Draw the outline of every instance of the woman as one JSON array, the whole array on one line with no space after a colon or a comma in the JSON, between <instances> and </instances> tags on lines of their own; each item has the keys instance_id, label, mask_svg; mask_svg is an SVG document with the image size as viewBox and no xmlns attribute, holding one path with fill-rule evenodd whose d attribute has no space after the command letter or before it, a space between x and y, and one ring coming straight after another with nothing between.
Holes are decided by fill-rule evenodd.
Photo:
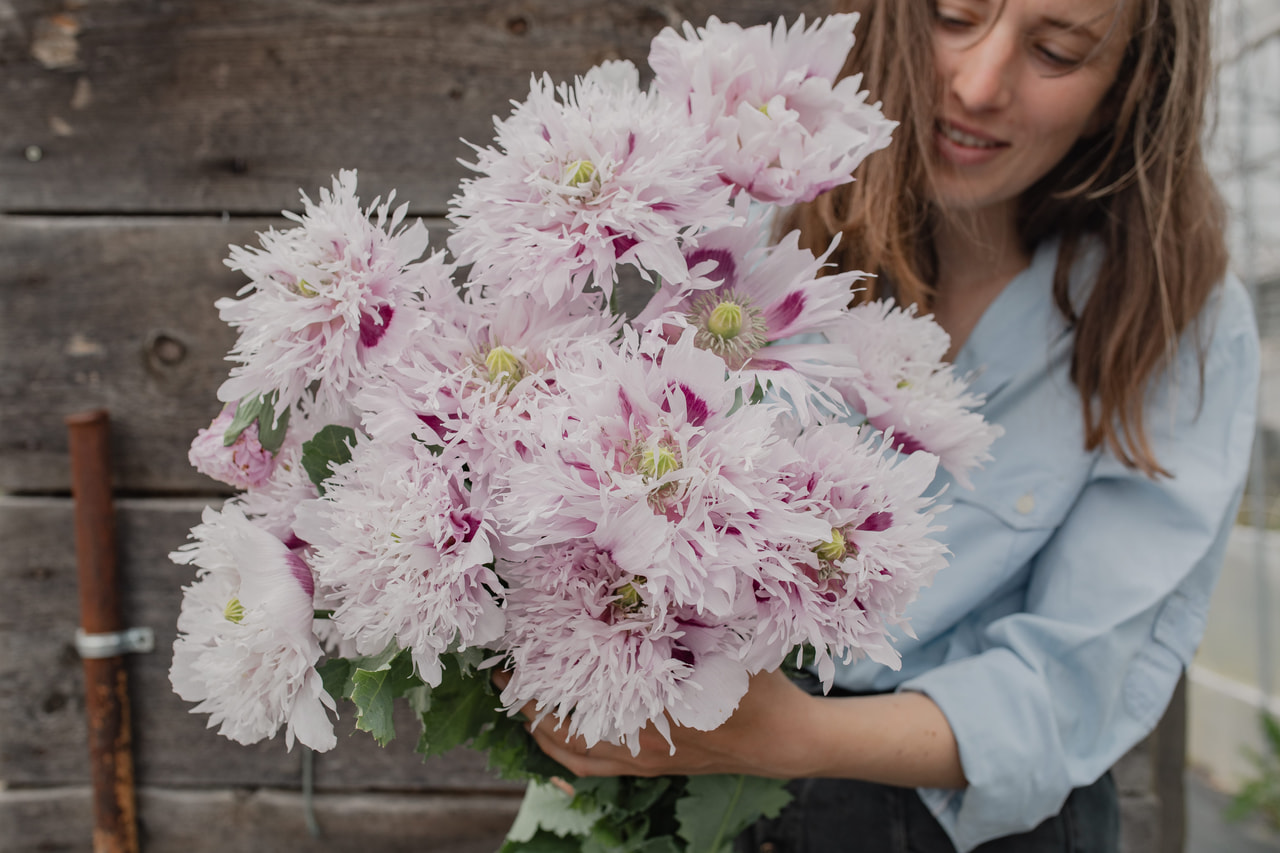
<instances>
[{"instance_id":1,"label":"woman","mask_svg":"<svg viewBox=\"0 0 1280 853\"><path fill-rule=\"evenodd\" d=\"M900 125L891 149L868 159L858 181L794 212L793 219L816 249L841 231L843 263L876 271L898 301L919 303L951 334L953 361L987 399L985 415L1006 429L971 492L950 486L951 507L940 518L955 558L910 611L917 638L902 638L903 667L896 672L862 661L839 671L837 697L812 696L777 673L758 675L734 716L716 732L679 731L673 756L659 736L637 756L602 743L587 752L547 725L534 730L544 750L579 775L739 772L793 779L798 798L781 820L756 829L754 844L778 850L1115 850L1118 823L1116 797L1106 769L1154 727L1199 640L1212 585L1240 494L1251 440L1258 365L1256 333L1244 289L1226 274L1220 205L1202 162L1199 142L1208 72L1208 0L859 0L862 35L849 64Z\"/></svg>"}]
</instances>

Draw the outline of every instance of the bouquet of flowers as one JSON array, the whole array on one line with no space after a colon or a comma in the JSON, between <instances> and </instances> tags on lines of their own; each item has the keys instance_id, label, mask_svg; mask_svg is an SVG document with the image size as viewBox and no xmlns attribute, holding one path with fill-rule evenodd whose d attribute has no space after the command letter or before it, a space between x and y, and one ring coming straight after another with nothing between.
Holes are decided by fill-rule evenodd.
<instances>
[{"instance_id":1,"label":"bouquet of flowers","mask_svg":"<svg viewBox=\"0 0 1280 853\"><path fill-rule=\"evenodd\" d=\"M833 272L790 234L771 244L772 212L847 181L862 158L887 145L893 125L842 70L857 17L838 14L811 25L742 27L717 21L662 32L652 43L653 84L645 90L632 63L606 62L567 85L537 78L476 159L451 204L448 249L427 255L427 230L388 199L361 206L355 172L343 172L283 230L260 233L260 247L233 247L228 263L250 282L216 307L238 333L221 413L194 441L189 458L198 469L243 491L205 516L173 560L198 567L180 613L171 682L225 736L245 744L283 733L317 751L334 748L338 703L350 700L358 727L387 742L394 703L406 701L423 720L419 750L430 756L466 742L486 751L500 773L537 781L572 776L536 749L516 710L535 707L533 725L560 725L586 740L636 746L643 727L715 729L732 714L753 673L803 661L829 686L838 661L864 656L896 666L891 631L907 628L901 612L944 562L926 491L940 463L962 482L996 435L942 358L948 338L931 320L884 302L849 307L859 272ZM739 828L786 802L780 783L741 777L577 780L575 798L535 785L504 849L723 851ZM652 300L632 319L610 307L623 267L653 284ZM500 691L489 676L495 665L512 673Z\"/></svg>"}]
</instances>

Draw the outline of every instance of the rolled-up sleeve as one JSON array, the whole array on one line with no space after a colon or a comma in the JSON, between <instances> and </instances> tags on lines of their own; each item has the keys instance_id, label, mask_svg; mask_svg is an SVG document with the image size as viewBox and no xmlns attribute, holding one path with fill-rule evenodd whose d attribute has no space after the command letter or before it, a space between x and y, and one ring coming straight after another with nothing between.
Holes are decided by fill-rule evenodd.
<instances>
[{"instance_id":1,"label":"rolled-up sleeve","mask_svg":"<svg viewBox=\"0 0 1280 853\"><path fill-rule=\"evenodd\" d=\"M1060 809L1072 788L1092 783L1155 726L1201 638L1209 600L1242 491L1254 430L1259 358L1256 331L1244 289L1234 280L1222 288L1215 302L1200 394L1200 364L1194 340L1188 342L1147 406L1146 425L1158 461L1174 476L1153 479L1126 467L1106 453L1099 454L1080 493L1032 559L1022 604L977 629L975 654L948 661L899 685L926 694L942 709L955 733L968 786L964 791L920 791L961 852L996 837L1028 830Z\"/></svg>"}]
</instances>

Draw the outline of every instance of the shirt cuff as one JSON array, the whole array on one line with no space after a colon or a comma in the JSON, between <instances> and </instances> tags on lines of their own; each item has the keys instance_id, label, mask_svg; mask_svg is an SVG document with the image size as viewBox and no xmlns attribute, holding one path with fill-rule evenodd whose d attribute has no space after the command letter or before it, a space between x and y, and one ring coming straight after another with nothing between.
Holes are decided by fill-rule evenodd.
<instances>
[{"instance_id":1,"label":"shirt cuff","mask_svg":"<svg viewBox=\"0 0 1280 853\"><path fill-rule=\"evenodd\" d=\"M1072 789L1052 711L1041 680L1017 655L1005 648L994 648L976 656L949 663L903 683L898 689L927 694L945 715L954 734L968 787L962 791L921 789L919 793L961 853L991 839L1030 830L1061 809ZM994 709L990 698L998 696L1007 700Z\"/></svg>"}]
</instances>

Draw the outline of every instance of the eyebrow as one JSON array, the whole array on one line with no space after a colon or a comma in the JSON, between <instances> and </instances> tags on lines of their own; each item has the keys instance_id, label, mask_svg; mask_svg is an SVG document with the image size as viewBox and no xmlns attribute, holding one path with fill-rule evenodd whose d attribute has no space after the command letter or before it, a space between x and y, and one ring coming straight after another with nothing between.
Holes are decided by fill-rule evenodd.
<instances>
[{"instance_id":1,"label":"eyebrow","mask_svg":"<svg viewBox=\"0 0 1280 853\"><path fill-rule=\"evenodd\" d=\"M1093 29L1094 24L1101 21L1106 17L1106 13L1102 13L1087 21L1075 22L1049 17L1044 18L1040 21L1045 27L1070 33L1077 33L1086 36L1099 43L1106 37ZM1107 30L1110 31L1110 25Z\"/></svg>"}]
</instances>

